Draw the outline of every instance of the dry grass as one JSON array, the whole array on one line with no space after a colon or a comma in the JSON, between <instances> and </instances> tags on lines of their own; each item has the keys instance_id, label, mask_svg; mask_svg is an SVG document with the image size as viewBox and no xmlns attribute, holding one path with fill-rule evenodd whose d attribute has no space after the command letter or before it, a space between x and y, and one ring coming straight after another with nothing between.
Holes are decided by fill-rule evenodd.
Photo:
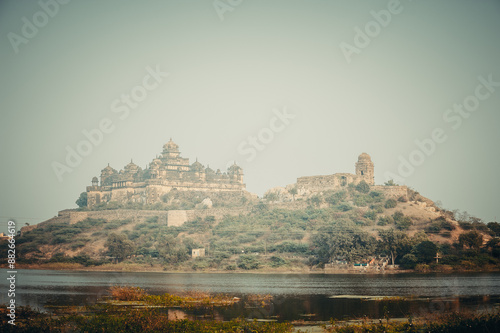
<instances>
[{"instance_id":1,"label":"dry grass","mask_svg":"<svg viewBox=\"0 0 500 333\"><path fill-rule=\"evenodd\" d=\"M130 287L115 286L111 287L111 295L114 299L122 301L139 301L143 299L146 294L145 291L140 288L136 287Z\"/></svg>"}]
</instances>

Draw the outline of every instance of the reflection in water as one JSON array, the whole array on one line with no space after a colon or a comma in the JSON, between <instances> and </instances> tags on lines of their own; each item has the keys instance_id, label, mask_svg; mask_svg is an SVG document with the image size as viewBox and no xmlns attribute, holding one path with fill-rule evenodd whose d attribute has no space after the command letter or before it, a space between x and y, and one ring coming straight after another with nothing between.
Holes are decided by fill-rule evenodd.
<instances>
[{"instance_id":1,"label":"reflection in water","mask_svg":"<svg viewBox=\"0 0 500 333\"><path fill-rule=\"evenodd\" d=\"M159 294L168 292L199 291L214 293L224 293L240 297L241 301L225 309L190 310L168 309L169 318L213 318L227 320L237 317L286 320L323 320L362 317L381 318L387 310L390 317L421 316L430 313L438 313L468 309L473 310L488 310L500 302L500 273L494 273L441 275L437 274L361 275L231 274L204 274L128 273L19 270L16 294L16 303L46 310L53 306L93 304L104 296L108 295L109 287L116 285L140 286L152 294ZM353 298L329 298L334 295L403 296L407 299L380 300ZM273 294L272 302L264 305L246 297L252 294ZM5 293L0 293L0 304L7 301ZM5 270L0 276L4 280Z\"/></svg>"}]
</instances>

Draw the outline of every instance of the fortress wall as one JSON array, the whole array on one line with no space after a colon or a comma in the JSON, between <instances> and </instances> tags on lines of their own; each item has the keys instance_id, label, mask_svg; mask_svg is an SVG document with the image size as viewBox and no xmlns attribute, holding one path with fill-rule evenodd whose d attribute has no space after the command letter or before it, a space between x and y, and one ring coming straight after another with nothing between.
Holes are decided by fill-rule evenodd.
<instances>
[{"instance_id":1,"label":"fortress wall","mask_svg":"<svg viewBox=\"0 0 500 333\"><path fill-rule=\"evenodd\" d=\"M148 217L159 216L159 222L166 224L167 222L167 215L168 211L146 210L136 210L118 209L116 210L90 211L69 211L70 219L69 218L70 224L73 224L86 219L86 218L99 219L103 219L107 221L117 220L121 220L130 219L135 222L141 222L145 221Z\"/></svg>"},{"instance_id":2,"label":"fortress wall","mask_svg":"<svg viewBox=\"0 0 500 333\"><path fill-rule=\"evenodd\" d=\"M336 189L351 183L358 184L361 180L360 176L355 175L346 173L338 173L338 174L319 176L315 176L301 177L297 179L297 186L311 191L319 191L332 189ZM345 184L341 183L345 182Z\"/></svg>"},{"instance_id":3,"label":"fortress wall","mask_svg":"<svg viewBox=\"0 0 500 333\"><path fill-rule=\"evenodd\" d=\"M308 206L307 202L303 200L300 201L296 200L295 201L285 202L280 202L270 203L269 206L270 208L275 209L297 210L302 210L307 208Z\"/></svg>"},{"instance_id":4,"label":"fortress wall","mask_svg":"<svg viewBox=\"0 0 500 333\"><path fill-rule=\"evenodd\" d=\"M54 217L37 225L27 226L22 228L23 232L34 229L41 225L54 222L75 224L88 218L97 219L103 219L109 222L115 220L124 220L129 219L135 222L144 222L151 217L157 216L159 224L165 224L169 226L179 226L187 221L191 221L200 218L204 219L208 216L214 216L216 220L220 220L227 215L234 215L245 214L251 211L247 208L211 208L213 209L189 210L172 210L168 211L158 210L133 210L123 209L96 211L88 211L66 210L60 211L57 217Z\"/></svg>"},{"instance_id":5,"label":"fortress wall","mask_svg":"<svg viewBox=\"0 0 500 333\"><path fill-rule=\"evenodd\" d=\"M407 186L391 186L379 185L375 185L370 187L372 191L382 192L385 196L386 198L390 198L397 199L402 196L406 199L408 199L408 190Z\"/></svg>"},{"instance_id":6,"label":"fortress wall","mask_svg":"<svg viewBox=\"0 0 500 333\"><path fill-rule=\"evenodd\" d=\"M174 189L181 191L221 192L236 192L245 191L245 184L217 184L209 183L181 182L160 180L143 187L134 187L134 186L118 188L108 188L101 191L92 191L88 192L88 205L89 209L100 202L114 201L123 203L128 201L137 202L145 202L149 204L160 202L162 196Z\"/></svg>"},{"instance_id":7,"label":"fortress wall","mask_svg":"<svg viewBox=\"0 0 500 333\"><path fill-rule=\"evenodd\" d=\"M190 211L192 215L188 215L190 220L194 220L195 218L199 217L203 219L208 216L214 216L217 220L221 220L224 216L228 215L230 216L234 216L242 214L247 214L250 212L250 208L241 207L237 208L214 208L208 209L192 210Z\"/></svg>"},{"instance_id":8,"label":"fortress wall","mask_svg":"<svg viewBox=\"0 0 500 333\"><path fill-rule=\"evenodd\" d=\"M172 211L168 211L167 220L168 227L169 226L180 226L184 224L184 223L188 221L188 215L186 210L170 210Z\"/></svg>"}]
</instances>

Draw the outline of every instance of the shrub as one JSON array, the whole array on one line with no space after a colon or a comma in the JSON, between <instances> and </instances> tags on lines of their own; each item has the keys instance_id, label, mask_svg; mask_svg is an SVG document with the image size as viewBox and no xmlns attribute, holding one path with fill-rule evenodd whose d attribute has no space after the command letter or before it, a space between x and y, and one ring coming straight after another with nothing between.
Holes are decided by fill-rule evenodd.
<instances>
[{"instance_id":1,"label":"shrub","mask_svg":"<svg viewBox=\"0 0 500 333\"><path fill-rule=\"evenodd\" d=\"M460 221L458 222L460 227L464 230L471 230L473 229L473 225L471 223L462 221Z\"/></svg>"},{"instance_id":2,"label":"shrub","mask_svg":"<svg viewBox=\"0 0 500 333\"><path fill-rule=\"evenodd\" d=\"M395 208L397 205L397 201L393 199L389 199L385 202L384 206L386 209Z\"/></svg>"},{"instance_id":3,"label":"shrub","mask_svg":"<svg viewBox=\"0 0 500 333\"><path fill-rule=\"evenodd\" d=\"M369 193L370 191L370 187L363 179L361 182L357 184L355 188L358 192L363 193Z\"/></svg>"},{"instance_id":4,"label":"shrub","mask_svg":"<svg viewBox=\"0 0 500 333\"><path fill-rule=\"evenodd\" d=\"M308 198L308 202L311 206L315 207L319 207L323 200L321 196L317 194L316 194Z\"/></svg>"},{"instance_id":5,"label":"shrub","mask_svg":"<svg viewBox=\"0 0 500 333\"><path fill-rule=\"evenodd\" d=\"M284 259L278 256L273 256L270 258L271 266L271 267L275 267L274 268L282 266L287 264L287 261Z\"/></svg>"},{"instance_id":6,"label":"shrub","mask_svg":"<svg viewBox=\"0 0 500 333\"><path fill-rule=\"evenodd\" d=\"M365 218L375 221L376 219L376 215L375 211L371 210L372 211L367 211L364 215Z\"/></svg>"},{"instance_id":7,"label":"shrub","mask_svg":"<svg viewBox=\"0 0 500 333\"><path fill-rule=\"evenodd\" d=\"M196 258L192 264L191 267L195 270L202 270L207 268L210 266L210 262L205 258Z\"/></svg>"},{"instance_id":8,"label":"shrub","mask_svg":"<svg viewBox=\"0 0 500 333\"><path fill-rule=\"evenodd\" d=\"M71 246L70 246L73 251L77 249L85 246L86 245L86 241L80 240L78 241L77 241L71 244Z\"/></svg>"},{"instance_id":9,"label":"shrub","mask_svg":"<svg viewBox=\"0 0 500 333\"><path fill-rule=\"evenodd\" d=\"M354 205L358 206L359 207L363 207L367 206L370 201L369 199L370 197L363 195L358 195L360 196L356 196L353 200Z\"/></svg>"},{"instance_id":10,"label":"shrub","mask_svg":"<svg viewBox=\"0 0 500 333\"><path fill-rule=\"evenodd\" d=\"M111 287L111 295L114 299L124 301L138 301L142 299L145 295L145 291L140 288L136 287L130 287L115 286Z\"/></svg>"},{"instance_id":11,"label":"shrub","mask_svg":"<svg viewBox=\"0 0 500 333\"><path fill-rule=\"evenodd\" d=\"M451 232L447 231L446 232L442 232L440 235L445 238L451 238L452 236Z\"/></svg>"},{"instance_id":12,"label":"shrub","mask_svg":"<svg viewBox=\"0 0 500 333\"><path fill-rule=\"evenodd\" d=\"M58 236L54 238L53 238L51 242L52 245L62 244L70 242L71 240L64 237Z\"/></svg>"},{"instance_id":13,"label":"shrub","mask_svg":"<svg viewBox=\"0 0 500 333\"><path fill-rule=\"evenodd\" d=\"M395 223L396 228L400 230L407 230L412 224L412 222L410 218L411 217L405 216L403 219Z\"/></svg>"},{"instance_id":14,"label":"shrub","mask_svg":"<svg viewBox=\"0 0 500 333\"><path fill-rule=\"evenodd\" d=\"M379 219L377 224L381 226L383 226L394 223L392 217L388 216L389 217L381 216Z\"/></svg>"},{"instance_id":15,"label":"shrub","mask_svg":"<svg viewBox=\"0 0 500 333\"><path fill-rule=\"evenodd\" d=\"M325 201L329 204L333 206L338 204L344 200L345 200L346 196L346 192L344 191L339 191L325 197Z\"/></svg>"},{"instance_id":16,"label":"shrub","mask_svg":"<svg viewBox=\"0 0 500 333\"><path fill-rule=\"evenodd\" d=\"M237 263L239 268L243 269L248 270L258 269L260 267L260 263L257 257L253 255L241 255L238 260Z\"/></svg>"},{"instance_id":17,"label":"shrub","mask_svg":"<svg viewBox=\"0 0 500 333\"><path fill-rule=\"evenodd\" d=\"M415 267L415 271L419 272L424 273L430 272L430 266L426 264L417 264Z\"/></svg>"},{"instance_id":18,"label":"shrub","mask_svg":"<svg viewBox=\"0 0 500 333\"><path fill-rule=\"evenodd\" d=\"M352 209L352 207L350 205L346 204L342 204L338 206L338 210L343 211L341 212L346 212Z\"/></svg>"}]
</instances>

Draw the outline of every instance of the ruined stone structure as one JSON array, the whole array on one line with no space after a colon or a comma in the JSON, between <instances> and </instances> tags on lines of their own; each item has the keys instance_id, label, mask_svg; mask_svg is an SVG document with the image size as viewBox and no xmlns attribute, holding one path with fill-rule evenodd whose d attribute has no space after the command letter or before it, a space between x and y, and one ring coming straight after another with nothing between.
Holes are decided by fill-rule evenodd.
<instances>
[{"instance_id":1,"label":"ruined stone structure","mask_svg":"<svg viewBox=\"0 0 500 333\"><path fill-rule=\"evenodd\" d=\"M374 174L374 164L367 153L362 153L355 164L355 174L347 173L338 173L330 175L316 176L301 177L297 179L297 184L287 186L290 187L296 187L298 196L306 196L312 193L328 190L340 190L346 187L350 184L356 185L364 180L370 187L372 191L382 192L387 197L397 198L402 197L407 198L407 186L387 186L375 185Z\"/></svg>"},{"instance_id":2,"label":"ruined stone structure","mask_svg":"<svg viewBox=\"0 0 500 333\"><path fill-rule=\"evenodd\" d=\"M355 165L355 174L345 173L338 173L330 175L301 177L297 179L297 188L299 189L303 188L312 191L318 191L330 189L340 189L347 186L352 183L352 184L356 185L363 180L369 185L374 185L374 165L369 155L363 152L358 158L358 160Z\"/></svg>"},{"instance_id":3,"label":"ruined stone structure","mask_svg":"<svg viewBox=\"0 0 500 333\"><path fill-rule=\"evenodd\" d=\"M238 165L234 164L228 168L227 172L222 173L218 168L215 172L209 166L205 167L196 160L193 164L189 164L189 159L181 157L179 150L179 146L170 139L163 147L161 155L156 157L146 168L142 169L131 161L123 170L118 171L108 165L101 172L100 186L98 177L93 177L91 186L87 186L87 206L91 208L98 203L114 201L121 203L126 202L139 202L149 204L161 201L161 196L173 190L188 191L210 191L214 192L227 191L245 191L243 180L243 171Z\"/></svg>"}]
</instances>

